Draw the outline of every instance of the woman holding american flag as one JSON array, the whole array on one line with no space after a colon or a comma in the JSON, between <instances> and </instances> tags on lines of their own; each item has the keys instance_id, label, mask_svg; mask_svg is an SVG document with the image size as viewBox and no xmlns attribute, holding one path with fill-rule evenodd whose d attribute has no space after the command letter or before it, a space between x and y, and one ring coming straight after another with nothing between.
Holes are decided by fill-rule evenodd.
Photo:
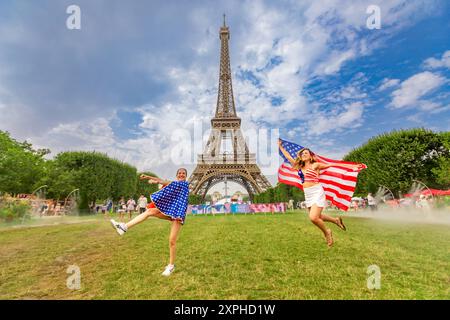
<instances>
[{"instance_id":1,"label":"woman holding american flag","mask_svg":"<svg viewBox=\"0 0 450 320\"><path fill-rule=\"evenodd\" d=\"M281 165L279 172L279 181L287 184L294 185L303 189L305 194L305 200L311 222L317 226L323 233L329 246L333 246L333 238L331 229L327 229L324 222L331 222L335 224L344 231L346 229L341 217L333 218L322 213L324 207L326 207L326 198L327 198L344 210L348 209L345 204L350 199L354 189L349 193L349 183L356 185L356 173L367 167L363 164L359 164L327 159L316 155L308 149L280 139L278 142L279 148L284 158L288 160L290 166ZM326 178L321 180L321 175L326 172ZM327 171L333 167L338 169ZM292 176L295 172L295 178ZM289 151L284 148L287 147ZM336 197L341 198L337 200Z\"/></svg>"}]
</instances>

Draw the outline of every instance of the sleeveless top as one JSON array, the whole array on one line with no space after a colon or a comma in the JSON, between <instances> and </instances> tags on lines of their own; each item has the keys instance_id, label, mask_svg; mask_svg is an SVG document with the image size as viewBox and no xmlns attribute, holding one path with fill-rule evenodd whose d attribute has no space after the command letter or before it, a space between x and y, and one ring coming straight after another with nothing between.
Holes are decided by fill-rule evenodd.
<instances>
[{"instance_id":1,"label":"sleeveless top","mask_svg":"<svg viewBox=\"0 0 450 320\"><path fill-rule=\"evenodd\" d=\"M304 171L304 181L306 182L310 182L319 183L319 174L314 170L309 168Z\"/></svg>"}]
</instances>

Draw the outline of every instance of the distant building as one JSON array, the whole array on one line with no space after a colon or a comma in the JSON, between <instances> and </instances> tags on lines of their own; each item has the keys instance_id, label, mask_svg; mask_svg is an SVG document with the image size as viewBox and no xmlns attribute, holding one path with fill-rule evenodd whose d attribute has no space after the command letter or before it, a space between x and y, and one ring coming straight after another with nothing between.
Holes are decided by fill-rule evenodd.
<instances>
[{"instance_id":1,"label":"distant building","mask_svg":"<svg viewBox=\"0 0 450 320\"><path fill-rule=\"evenodd\" d=\"M211 195L211 200L214 202L216 202L223 198L222 194L220 192L216 191Z\"/></svg>"},{"instance_id":2,"label":"distant building","mask_svg":"<svg viewBox=\"0 0 450 320\"><path fill-rule=\"evenodd\" d=\"M245 194L240 191L236 191L233 195L232 197L232 201L242 202L245 197L248 197L248 194Z\"/></svg>"}]
</instances>

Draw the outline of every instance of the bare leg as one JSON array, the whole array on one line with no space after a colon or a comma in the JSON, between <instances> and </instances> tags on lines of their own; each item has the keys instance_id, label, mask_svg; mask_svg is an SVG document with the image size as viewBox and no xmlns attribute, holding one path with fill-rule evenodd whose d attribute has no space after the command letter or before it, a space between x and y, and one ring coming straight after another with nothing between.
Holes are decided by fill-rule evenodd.
<instances>
[{"instance_id":1,"label":"bare leg","mask_svg":"<svg viewBox=\"0 0 450 320\"><path fill-rule=\"evenodd\" d=\"M169 238L169 245L170 257L169 264L174 264L176 256L176 243L178 234L180 229L182 225L180 221L176 220L173 220Z\"/></svg>"},{"instance_id":2,"label":"bare leg","mask_svg":"<svg viewBox=\"0 0 450 320\"><path fill-rule=\"evenodd\" d=\"M321 213L323 208L313 205L309 210L309 217L312 223L316 225L324 234L326 237L327 233L327 229L325 225L323 220L321 218Z\"/></svg>"},{"instance_id":3,"label":"bare leg","mask_svg":"<svg viewBox=\"0 0 450 320\"><path fill-rule=\"evenodd\" d=\"M143 213L139 215L127 223L126 225L128 229L132 227L137 224L138 224L144 221L149 217L155 215L159 210L155 208L149 208Z\"/></svg>"},{"instance_id":4,"label":"bare leg","mask_svg":"<svg viewBox=\"0 0 450 320\"><path fill-rule=\"evenodd\" d=\"M321 216L320 216L322 220L327 222L331 222L337 225L338 225L338 218L334 218L326 215L325 214L321 214Z\"/></svg>"},{"instance_id":5,"label":"bare leg","mask_svg":"<svg viewBox=\"0 0 450 320\"><path fill-rule=\"evenodd\" d=\"M310 208L309 213L309 215L311 222L315 224L323 233L327 241L328 246L330 246L333 244L332 233L331 235L331 230L326 228L324 221L321 218L321 213L323 209L323 208L314 205Z\"/></svg>"},{"instance_id":6,"label":"bare leg","mask_svg":"<svg viewBox=\"0 0 450 320\"><path fill-rule=\"evenodd\" d=\"M172 220L168 217L163 214L156 208L149 208L143 213L139 215L127 223L126 225L128 229L134 226L135 225L140 223L144 221L149 217L153 216L158 218L168 220Z\"/></svg>"},{"instance_id":7,"label":"bare leg","mask_svg":"<svg viewBox=\"0 0 450 320\"><path fill-rule=\"evenodd\" d=\"M346 230L346 226L345 226L341 217L337 217L335 218L322 214L321 215L321 219L324 221L331 222L335 224L341 229L345 231Z\"/></svg>"}]
</instances>

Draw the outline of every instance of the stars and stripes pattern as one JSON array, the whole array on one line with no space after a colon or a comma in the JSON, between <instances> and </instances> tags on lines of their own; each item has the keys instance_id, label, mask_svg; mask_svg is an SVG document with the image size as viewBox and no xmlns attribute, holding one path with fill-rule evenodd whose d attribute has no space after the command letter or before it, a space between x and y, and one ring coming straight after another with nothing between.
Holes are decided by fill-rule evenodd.
<instances>
[{"instance_id":1,"label":"stars and stripes pattern","mask_svg":"<svg viewBox=\"0 0 450 320\"><path fill-rule=\"evenodd\" d=\"M339 166L341 164L358 164L356 163L329 159L315 154L317 161L326 164L332 164L332 167L320 171L319 180L325 191L326 199L331 201L331 203L340 209L346 211L351 205L351 201L357 182L357 176L360 170L357 171ZM298 188L303 189L302 184L304 179L301 177L302 173L292 168L291 164L281 151L278 151L284 160L278 171L278 181L282 183L298 187ZM280 139L283 147L291 156L294 160L297 156L297 154L303 147L294 143L283 140ZM362 170L368 167L363 164Z\"/></svg>"}]
</instances>

